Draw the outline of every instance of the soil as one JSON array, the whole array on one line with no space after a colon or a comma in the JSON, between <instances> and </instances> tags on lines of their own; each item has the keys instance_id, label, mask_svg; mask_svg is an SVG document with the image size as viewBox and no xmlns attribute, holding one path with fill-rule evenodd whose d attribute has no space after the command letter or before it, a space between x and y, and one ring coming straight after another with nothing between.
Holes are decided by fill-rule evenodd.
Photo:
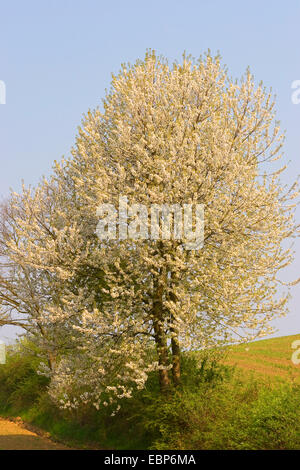
<instances>
[{"instance_id":1,"label":"soil","mask_svg":"<svg viewBox=\"0 0 300 470\"><path fill-rule=\"evenodd\" d=\"M0 418L0 450L69 450L69 448L59 443L54 442L48 438L46 432L44 435L40 435L33 431L25 428L24 424L20 418L16 418L14 422Z\"/></svg>"}]
</instances>

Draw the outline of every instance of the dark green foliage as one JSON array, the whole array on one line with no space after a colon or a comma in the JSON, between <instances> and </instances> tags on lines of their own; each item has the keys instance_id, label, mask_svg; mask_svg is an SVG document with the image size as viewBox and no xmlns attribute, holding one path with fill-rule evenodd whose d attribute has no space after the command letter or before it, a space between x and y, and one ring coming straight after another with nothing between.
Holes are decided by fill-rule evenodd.
<instances>
[{"instance_id":1,"label":"dark green foliage","mask_svg":"<svg viewBox=\"0 0 300 470\"><path fill-rule=\"evenodd\" d=\"M27 350L27 344L23 343L8 349L7 360L6 364L0 366L0 409L5 412L9 407L17 410L29 408L39 397L45 391L49 380L45 377L37 374L37 367L41 360L35 353L33 349Z\"/></svg>"}]
</instances>

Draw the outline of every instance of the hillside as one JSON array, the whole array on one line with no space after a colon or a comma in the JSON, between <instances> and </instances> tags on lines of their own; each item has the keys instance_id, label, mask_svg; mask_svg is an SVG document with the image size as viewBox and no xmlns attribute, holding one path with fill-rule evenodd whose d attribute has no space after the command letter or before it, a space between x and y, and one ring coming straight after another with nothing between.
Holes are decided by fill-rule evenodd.
<instances>
[{"instance_id":1,"label":"hillside","mask_svg":"<svg viewBox=\"0 0 300 470\"><path fill-rule=\"evenodd\" d=\"M150 374L145 390L135 390L131 399L120 399L120 412L114 413L116 404L95 408L82 408L71 412L57 407L48 394L48 379L37 372L39 360L30 352L29 343L20 343L20 347L8 349L7 362L0 367L0 417L7 418L16 417L34 430L40 429L55 441L70 447L79 448L127 450L132 449L178 450L217 449L232 449L236 450L253 449L300 449L300 366L292 363L292 342L300 339L299 335L262 340L229 348L223 361L228 365L236 365L235 369L227 366L214 359L214 352L200 361L198 355L187 353L182 356L182 382L180 387L167 395L161 395L156 374ZM6 420L0 427L0 448L49 448L52 444L18 429Z\"/></svg>"},{"instance_id":2,"label":"hillside","mask_svg":"<svg viewBox=\"0 0 300 470\"><path fill-rule=\"evenodd\" d=\"M225 360L225 364L235 365L246 373L257 375L262 375L275 381L293 381L300 384L300 365L295 365L292 361L292 355L295 350L291 346L295 340L300 340L300 334L275 338L256 341L251 343L235 346L229 349L228 353Z\"/></svg>"}]
</instances>

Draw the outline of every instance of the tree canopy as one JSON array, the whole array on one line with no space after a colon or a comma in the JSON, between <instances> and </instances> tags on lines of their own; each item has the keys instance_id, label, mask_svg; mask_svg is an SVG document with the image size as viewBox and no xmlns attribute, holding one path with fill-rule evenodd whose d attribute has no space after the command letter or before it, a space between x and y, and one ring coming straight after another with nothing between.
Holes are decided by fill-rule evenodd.
<instances>
[{"instance_id":1,"label":"tree canopy","mask_svg":"<svg viewBox=\"0 0 300 470\"><path fill-rule=\"evenodd\" d=\"M24 189L20 196L14 193L3 208L0 247L2 257L0 291L2 323L22 323L39 344L49 361L43 372L51 375L50 394L64 406L77 406L79 402L91 402L97 407L116 397L130 396L135 387L143 387L150 371L157 370L162 391L180 383L180 355L182 350L207 348L239 341L247 341L271 333L270 319L287 314L288 287L282 286L278 277L279 271L293 261L293 252L284 242L299 234L294 215L298 186L284 187L279 177L286 167L279 168L273 163L282 157L283 135L275 118L274 100L261 83L256 86L250 70L238 81L233 81L217 56L206 55L197 61L186 55L181 62L170 64L151 50L133 65L123 64L120 73L112 77L111 89L107 92L102 109L91 110L85 115L70 157L54 165L52 177L43 180L36 189ZM118 206L120 196L127 197L129 204L139 206L201 204L204 208L204 243L201 249L186 249L186 238L148 239L124 237L120 223L116 240L99 240L96 233L98 207L103 203ZM129 223L136 224L134 215L129 213ZM24 315L22 321L16 313Z\"/></svg>"}]
</instances>

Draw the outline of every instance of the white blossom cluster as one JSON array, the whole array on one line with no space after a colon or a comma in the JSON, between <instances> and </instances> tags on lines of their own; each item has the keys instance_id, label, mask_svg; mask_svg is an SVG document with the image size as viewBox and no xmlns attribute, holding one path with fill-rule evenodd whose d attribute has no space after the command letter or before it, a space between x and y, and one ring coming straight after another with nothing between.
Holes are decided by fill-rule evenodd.
<instances>
[{"instance_id":1,"label":"white blossom cluster","mask_svg":"<svg viewBox=\"0 0 300 470\"><path fill-rule=\"evenodd\" d=\"M279 284L278 271L293 261L293 251L283 242L299 233L294 218L294 200L298 194L297 182L290 189L282 186L279 176L284 169L269 164L280 159L283 137L276 122L272 97L261 84L256 87L249 71L239 82L231 80L219 57L206 56L195 61L188 57L170 66L166 60L149 51L144 60L132 65L123 65L104 101L103 110L89 111L85 116L70 158L55 163L52 176L33 189L24 187L20 195L13 193L2 209L0 237L1 271L0 284L1 324L22 325L47 359L40 371L51 376L49 393L61 406L72 408L91 403L97 408L131 396L134 390L143 388L151 371L158 371L161 385L168 386L171 374L179 379L180 350L197 349L248 340L271 333L270 320L287 313L288 288ZM139 240L119 239L100 242L96 235L97 207L108 202L117 206L120 195L126 195L130 204L203 204L205 208L204 245L201 250L183 250L184 240Z\"/></svg>"}]
</instances>

